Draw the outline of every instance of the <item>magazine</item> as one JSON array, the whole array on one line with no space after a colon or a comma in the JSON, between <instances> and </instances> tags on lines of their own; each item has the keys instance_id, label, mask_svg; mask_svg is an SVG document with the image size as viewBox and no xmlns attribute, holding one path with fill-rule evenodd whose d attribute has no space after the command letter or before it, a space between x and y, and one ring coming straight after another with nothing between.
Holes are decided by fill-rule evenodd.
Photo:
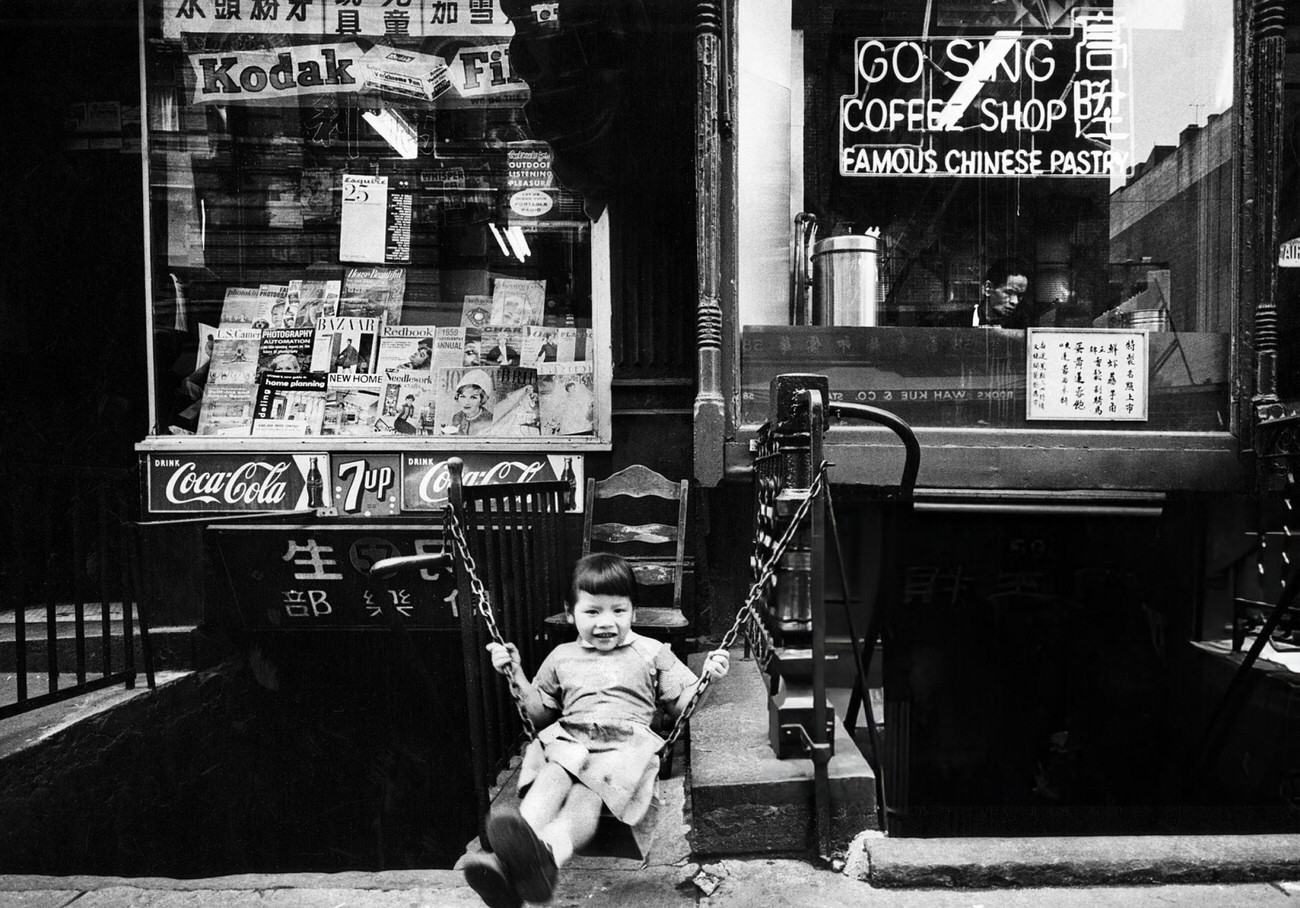
<instances>
[{"instance_id":1,"label":"magazine","mask_svg":"<svg viewBox=\"0 0 1300 908\"><path fill-rule=\"evenodd\" d=\"M259 326L265 328L284 328L293 326L292 316L287 313L289 285L263 284L259 286L259 297L261 304L261 315L266 324Z\"/></svg>"},{"instance_id":2,"label":"magazine","mask_svg":"<svg viewBox=\"0 0 1300 908\"><path fill-rule=\"evenodd\" d=\"M521 350L521 364L532 366L542 362L553 362L555 354L554 335L554 329L546 328L539 326L529 326L523 339Z\"/></svg>"},{"instance_id":3,"label":"magazine","mask_svg":"<svg viewBox=\"0 0 1300 908\"><path fill-rule=\"evenodd\" d=\"M294 307L294 327L315 327L320 318L335 317L338 309L341 284L341 280L296 280L290 282L288 294L290 305Z\"/></svg>"},{"instance_id":4,"label":"magazine","mask_svg":"<svg viewBox=\"0 0 1300 908\"><path fill-rule=\"evenodd\" d=\"M320 434L323 422L327 381L325 375L284 372L267 372L259 378L254 406L251 436L303 436Z\"/></svg>"},{"instance_id":5,"label":"magazine","mask_svg":"<svg viewBox=\"0 0 1300 908\"><path fill-rule=\"evenodd\" d=\"M577 348L577 329L568 327L552 329L555 330L557 351L556 362L571 363L575 361Z\"/></svg>"},{"instance_id":6,"label":"magazine","mask_svg":"<svg viewBox=\"0 0 1300 908\"><path fill-rule=\"evenodd\" d=\"M386 378L381 398L379 415L375 425L379 432L407 435L421 434L428 435L434 434L437 397L434 384L431 378L395 373Z\"/></svg>"},{"instance_id":7,"label":"magazine","mask_svg":"<svg viewBox=\"0 0 1300 908\"><path fill-rule=\"evenodd\" d=\"M299 195L304 222L318 222L330 220L335 214L334 172L327 168L303 168L300 177Z\"/></svg>"},{"instance_id":8,"label":"magazine","mask_svg":"<svg viewBox=\"0 0 1300 908\"><path fill-rule=\"evenodd\" d=\"M393 371L431 376L434 345L434 328L430 326L388 326L381 329L376 371L381 374Z\"/></svg>"},{"instance_id":9,"label":"magazine","mask_svg":"<svg viewBox=\"0 0 1300 908\"><path fill-rule=\"evenodd\" d=\"M594 433L595 403L592 363L555 363L538 365L541 423L542 435L579 435Z\"/></svg>"},{"instance_id":10,"label":"magazine","mask_svg":"<svg viewBox=\"0 0 1300 908\"><path fill-rule=\"evenodd\" d=\"M576 329L568 328L530 326L523 342L522 357L522 365L535 365L543 363L573 362L577 348L575 335Z\"/></svg>"},{"instance_id":11,"label":"magazine","mask_svg":"<svg viewBox=\"0 0 1300 908\"><path fill-rule=\"evenodd\" d=\"M494 410L498 400L498 374L501 368L459 367L438 370L435 379L437 387L436 417L438 435L491 435Z\"/></svg>"},{"instance_id":12,"label":"magazine","mask_svg":"<svg viewBox=\"0 0 1300 908\"><path fill-rule=\"evenodd\" d=\"M497 401L494 407L490 435L513 437L540 436L541 432L539 388L537 371L531 368L502 367L494 371Z\"/></svg>"},{"instance_id":13,"label":"magazine","mask_svg":"<svg viewBox=\"0 0 1300 908\"><path fill-rule=\"evenodd\" d=\"M250 288L232 287L225 290L223 302L218 328L261 327L258 322L269 323L268 303L263 298L259 288Z\"/></svg>"},{"instance_id":14,"label":"magazine","mask_svg":"<svg viewBox=\"0 0 1300 908\"><path fill-rule=\"evenodd\" d=\"M489 323L491 314L492 298L486 295L468 294L463 297L461 326L466 327L481 328Z\"/></svg>"},{"instance_id":15,"label":"magazine","mask_svg":"<svg viewBox=\"0 0 1300 908\"><path fill-rule=\"evenodd\" d=\"M310 372L370 373L375 371L380 323L378 318L345 317L321 318L316 327L311 359Z\"/></svg>"},{"instance_id":16,"label":"magazine","mask_svg":"<svg viewBox=\"0 0 1300 908\"><path fill-rule=\"evenodd\" d=\"M294 281L283 287L280 302L273 304L270 314L270 327L276 329L297 327L297 315L300 302L299 281Z\"/></svg>"},{"instance_id":17,"label":"magazine","mask_svg":"<svg viewBox=\"0 0 1300 908\"><path fill-rule=\"evenodd\" d=\"M531 326L523 342L522 365L537 365L543 363L564 363L581 362L586 360L586 350L589 346L589 331L584 335L584 329Z\"/></svg>"},{"instance_id":18,"label":"magazine","mask_svg":"<svg viewBox=\"0 0 1300 908\"><path fill-rule=\"evenodd\" d=\"M348 267L344 277L338 311L338 316L379 318L382 325L397 325L401 323L401 312L405 293L406 271L402 268L382 266Z\"/></svg>"},{"instance_id":19,"label":"magazine","mask_svg":"<svg viewBox=\"0 0 1300 908\"><path fill-rule=\"evenodd\" d=\"M496 366L519 366L521 362L521 352L524 344L526 328L493 325L483 329L479 353L480 362L485 365Z\"/></svg>"},{"instance_id":20,"label":"magazine","mask_svg":"<svg viewBox=\"0 0 1300 908\"><path fill-rule=\"evenodd\" d=\"M324 416L321 435L374 435L380 430L375 426L379 415L381 395L388 378L381 373L365 374L332 373L327 375L327 387Z\"/></svg>"},{"instance_id":21,"label":"magazine","mask_svg":"<svg viewBox=\"0 0 1300 908\"><path fill-rule=\"evenodd\" d=\"M202 323L198 324L198 343L196 355L195 371L201 370L210 359L217 330L214 326Z\"/></svg>"},{"instance_id":22,"label":"magazine","mask_svg":"<svg viewBox=\"0 0 1300 908\"><path fill-rule=\"evenodd\" d=\"M285 372L307 372L310 368L315 330L310 328L287 328L283 329L268 329L262 332L259 348L257 371L258 376L268 371Z\"/></svg>"},{"instance_id":23,"label":"magazine","mask_svg":"<svg viewBox=\"0 0 1300 908\"><path fill-rule=\"evenodd\" d=\"M414 194L412 181L406 178L367 174L343 173L341 177L341 207L338 255L339 261L380 264L409 261ZM391 143L409 149L413 157L418 142L416 133L408 122L379 111L363 111L362 117Z\"/></svg>"},{"instance_id":24,"label":"magazine","mask_svg":"<svg viewBox=\"0 0 1300 908\"><path fill-rule=\"evenodd\" d=\"M498 278L494 280L489 321L495 325L518 326L541 325L545 314L545 281L508 278Z\"/></svg>"},{"instance_id":25,"label":"magazine","mask_svg":"<svg viewBox=\"0 0 1300 908\"><path fill-rule=\"evenodd\" d=\"M433 370L479 364L481 333L478 329L463 327L437 327L435 334L432 368Z\"/></svg>"},{"instance_id":26,"label":"magazine","mask_svg":"<svg viewBox=\"0 0 1300 908\"><path fill-rule=\"evenodd\" d=\"M196 435L247 436L251 432L254 399L256 392L256 384L209 384L204 388L197 423Z\"/></svg>"},{"instance_id":27,"label":"magazine","mask_svg":"<svg viewBox=\"0 0 1300 908\"><path fill-rule=\"evenodd\" d=\"M218 328L214 340L210 359L207 384L251 384L255 382L261 333L258 329L236 327L232 328Z\"/></svg>"}]
</instances>

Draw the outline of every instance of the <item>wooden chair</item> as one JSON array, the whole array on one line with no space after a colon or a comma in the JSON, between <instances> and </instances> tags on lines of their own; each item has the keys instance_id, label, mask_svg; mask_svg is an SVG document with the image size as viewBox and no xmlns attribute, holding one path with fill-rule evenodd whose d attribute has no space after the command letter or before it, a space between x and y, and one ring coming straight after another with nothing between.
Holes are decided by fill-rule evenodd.
<instances>
[{"instance_id":1,"label":"wooden chair","mask_svg":"<svg viewBox=\"0 0 1300 908\"><path fill-rule=\"evenodd\" d=\"M589 478L587 482L582 547L583 556L598 551L611 551L624 556L631 564L642 590L642 604L637 608L634 629L653 635L662 634L670 638L683 636L690 623L682 608L685 575L693 566L693 560L687 557L685 547L689 480L673 481L642 465L634 464L602 480ZM675 502L676 520L674 524L655 522L620 522L612 520L616 504L626 507L625 518L640 520L667 517L670 504ZM551 626L567 624L564 613L546 618ZM647 499L645 507L633 508L632 500Z\"/></svg>"},{"instance_id":2,"label":"wooden chair","mask_svg":"<svg viewBox=\"0 0 1300 908\"><path fill-rule=\"evenodd\" d=\"M671 587L670 603L638 607L635 625L637 629L661 629L668 633L686 628L689 622L682 610L683 584L687 566L685 545L689 484L687 480L675 482L640 464L633 464L603 480L588 478L582 547L583 556L595 551L615 551L629 560L643 590L643 600L653 597L654 590ZM627 504L626 499L648 499L676 502L676 523L631 523L611 521L618 504ZM634 519L666 517L667 513L655 514L643 508Z\"/></svg>"}]
</instances>

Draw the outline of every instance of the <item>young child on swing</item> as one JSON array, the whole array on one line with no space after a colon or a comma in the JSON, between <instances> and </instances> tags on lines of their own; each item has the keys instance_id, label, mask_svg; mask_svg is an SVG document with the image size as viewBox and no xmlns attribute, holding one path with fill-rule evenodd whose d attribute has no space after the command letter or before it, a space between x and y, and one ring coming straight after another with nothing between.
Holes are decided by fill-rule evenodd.
<instances>
[{"instance_id":1,"label":"young child on swing","mask_svg":"<svg viewBox=\"0 0 1300 908\"><path fill-rule=\"evenodd\" d=\"M529 684L515 645L488 644L495 670L515 680L530 718L539 731L525 753L519 779L522 804L492 810L485 831L494 853L469 855L461 864L467 881L490 908L517 908L522 901L545 902L551 898L562 866L594 836L603 806L631 829L640 844L653 829L655 788L663 740L649 727L659 705L674 718L684 710L701 681L665 645L632 631L637 585L630 563L616 555L601 553L584 556L575 566L568 621L576 627L578 640L554 648ZM701 674L717 680L729 671L729 652L720 648L707 654Z\"/></svg>"}]
</instances>

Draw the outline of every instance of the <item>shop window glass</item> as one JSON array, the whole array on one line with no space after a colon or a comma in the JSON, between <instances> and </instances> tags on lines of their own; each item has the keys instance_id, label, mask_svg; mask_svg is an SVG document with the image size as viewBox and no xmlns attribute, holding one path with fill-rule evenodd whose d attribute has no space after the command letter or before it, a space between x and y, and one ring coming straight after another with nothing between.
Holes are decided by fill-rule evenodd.
<instances>
[{"instance_id":1,"label":"shop window glass","mask_svg":"<svg viewBox=\"0 0 1300 908\"><path fill-rule=\"evenodd\" d=\"M769 377L798 358L800 369L830 373L832 390L851 400L886 406L918 426L1156 429L1227 431L1233 279L1233 5L1175 0L1046 3L955 0L912 2L800 2L793 5L791 206L817 218L803 264L813 285L807 309L823 327L776 325L769 314L747 317L743 351L746 421L763 421ZM1125 361L1124 344L1143 346L1144 357Z\"/></svg>"},{"instance_id":2,"label":"shop window glass","mask_svg":"<svg viewBox=\"0 0 1300 908\"><path fill-rule=\"evenodd\" d=\"M350 0L343 2L235 0L148 0L145 17L155 436L347 436L351 439L474 435L478 441L555 436L565 444L599 440L597 342L607 328L593 313L592 270L593 228L580 198L555 180L548 144L533 138L524 111L529 86L509 67L513 26L498 1Z\"/></svg>"},{"instance_id":3,"label":"shop window glass","mask_svg":"<svg viewBox=\"0 0 1300 908\"><path fill-rule=\"evenodd\" d=\"M1278 282L1276 296L1278 307L1279 345L1277 392L1282 399L1290 401L1300 399L1300 343L1300 264L1300 10L1289 4L1285 9L1286 21L1286 52L1283 87L1283 123L1278 200L1279 209L1278 228Z\"/></svg>"}]
</instances>

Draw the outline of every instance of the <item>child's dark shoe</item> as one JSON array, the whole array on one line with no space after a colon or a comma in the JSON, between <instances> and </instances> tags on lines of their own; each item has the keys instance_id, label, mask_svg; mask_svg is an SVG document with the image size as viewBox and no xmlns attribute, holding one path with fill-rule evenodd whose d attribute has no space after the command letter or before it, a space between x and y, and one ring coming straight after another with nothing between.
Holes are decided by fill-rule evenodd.
<instances>
[{"instance_id":1,"label":"child's dark shoe","mask_svg":"<svg viewBox=\"0 0 1300 908\"><path fill-rule=\"evenodd\" d=\"M548 902L554 891L558 876L558 869L549 845L542 841L514 806L499 808L489 816L486 830L488 839L495 853L500 859L519 896L530 902Z\"/></svg>"},{"instance_id":2,"label":"child's dark shoe","mask_svg":"<svg viewBox=\"0 0 1300 908\"><path fill-rule=\"evenodd\" d=\"M489 908L520 908L523 900L510 881L500 860L494 854L470 854L459 863L467 882Z\"/></svg>"}]
</instances>

